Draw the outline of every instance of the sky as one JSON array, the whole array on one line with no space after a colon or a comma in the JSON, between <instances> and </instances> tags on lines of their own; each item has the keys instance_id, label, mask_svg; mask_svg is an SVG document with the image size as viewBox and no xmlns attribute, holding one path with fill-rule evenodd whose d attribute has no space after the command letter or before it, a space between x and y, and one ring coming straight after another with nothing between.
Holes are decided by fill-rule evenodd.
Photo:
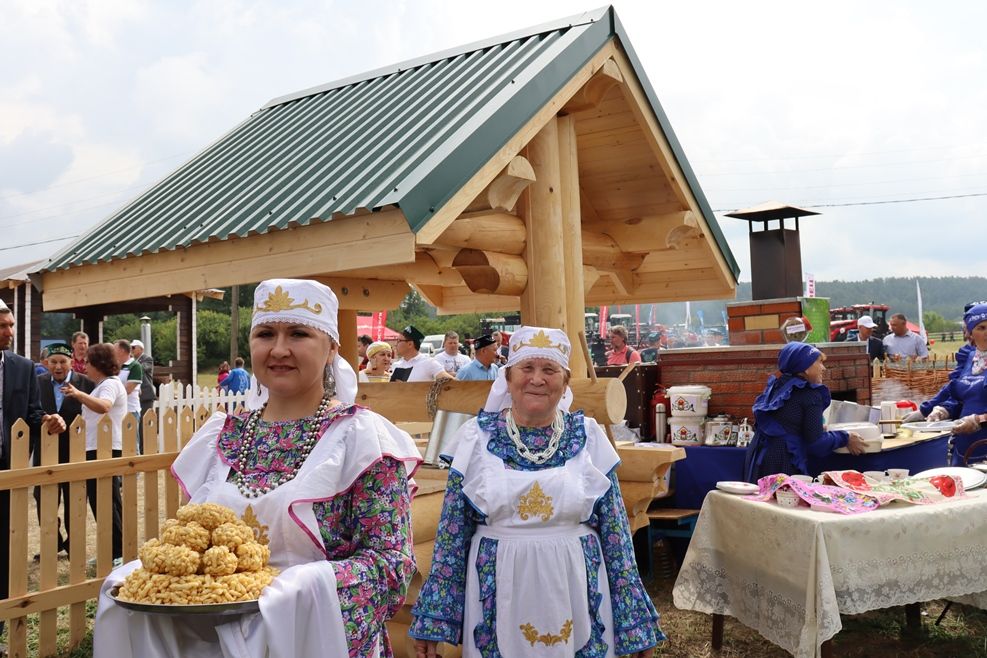
<instances>
[{"instance_id":1,"label":"sky","mask_svg":"<svg viewBox=\"0 0 987 658\"><path fill-rule=\"evenodd\" d=\"M800 222L804 271L821 281L901 276L982 276L987 259L979 233L987 207L987 81L987 2L682 2L617 0L615 8L727 238L745 281L750 279L747 224L721 213L774 200L822 212ZM491 3L433 0L416 2L283 0L0 0L0 268L48 257L106 218L273 98L372 69L592 9L593 3L501 0Z\"/></svg>"}]
</instances>

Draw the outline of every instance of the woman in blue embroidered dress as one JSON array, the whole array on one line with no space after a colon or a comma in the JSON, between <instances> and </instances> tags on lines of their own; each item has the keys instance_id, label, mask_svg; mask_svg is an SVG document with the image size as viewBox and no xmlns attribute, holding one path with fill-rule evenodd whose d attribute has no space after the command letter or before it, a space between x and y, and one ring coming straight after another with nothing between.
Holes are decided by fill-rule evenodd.
<instances>
[{"instance_id":1,"label":"woman in blue embroidered dress","mask_svg":"<svg viewBox=\"0 0 987 658\"><path fill-rule=\"evenodd\" d=\"M615 471L619 458L598 424L580 412L567 413L570 343L561 330L522 326L510 339L509 358L494 384L484 410L457 433L431 570L412 612L414 619L411 629L418 658L433 658L439 642L463 645L463 657L556 656L598 658L622 655L647 656L664 636L659 628L658 615L642 584L635 563L629 527Z\"/></svg>"},{"instance_id":2,"label":"woman in blue embroidered dress","mask_svg":"<svg viewBox=\"0 0 987 658\"><path fill-rule=\"evenodd\" d=\"M828 388L822 384L825 355L815 346L793 341L782 348L778 357L779 377L771 376L764 391L758 396L753 407L756 422L755 435L747 449L745 464L745 481L755 483L763 476L781 473L788 474L808 474L808 456L823 457L838 448L847 447L850 453L856 455L863 452L864 442L858 434L841 431L826 431L823 422L823 413L830 403L831 397Z\"/></svg>"},{"instance_id":3,"label":"woman in blue embroidered dress","mask_svg":"<svg viewBox=\"0 0 987 658\"><path fill-rule=\"evenodd\" d=\"M385 625L403 603L415 566L411 536L409 480L421 458L411 438L374 412L355 406L356 374L338 355L337 300L330 288L312 281L281 279L262 282L256 289L250 339L252 363L266 399L262 408L238 415L215 414L195 435L174 463L173 471L192 503L217 502L256 519L270 541L271 565L282 571L260 597L260 614L217 625L214 619L201 623L189 618L126 612L114 604L104 592L140 564L132 562L111 574L101 598L95 633L95 654L111 656L314 655L365 657L393 656Z\"/></svg>"},{"instance_id":4,"label":"woman in blue embroidered dress","mask_svg":"<svg viewBox=\"0 0 987 658\"><path fill-rule=\"evenodd\" d=\"M950 375L950 379L936 397L937 406L932 410L939 415L930 414L928 418L936 420L950 418L960 421L953 426L950 450L952 465L963 465L966 454L975 441L987 438L987 429L983 426L987 419L987 303L978 303L967 309L964 315L964 325L971 344L962 363L957 353L957 369ZM987 454L987 444L980 444L967 456L970 462L982 460ZM926 409L929 403L923 403L922 410Z\"/></svg>"}]
</instances>

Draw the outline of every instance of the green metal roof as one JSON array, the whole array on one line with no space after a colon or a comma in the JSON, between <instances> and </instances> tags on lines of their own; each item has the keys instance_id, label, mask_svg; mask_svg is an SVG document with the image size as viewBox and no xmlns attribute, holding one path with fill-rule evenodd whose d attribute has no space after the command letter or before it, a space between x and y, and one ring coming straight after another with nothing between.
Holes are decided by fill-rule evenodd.
<instances>
[{"instance_id":1,"label":"green metal roof","mask_svg":"<svg viewBox=\"0 0 987 658\"><path fill-rule=\"evenodd\" d=\"M414 60L275 99L125 207L55 256L44 269L53 270L185 247L199 243L270 231L360 212L398 206L416 232L613 36L617 36L641 80L672 149L736 278L739 270L706 200L612 8L608 7L515 33Z\"/></svg>"}]
</instances>

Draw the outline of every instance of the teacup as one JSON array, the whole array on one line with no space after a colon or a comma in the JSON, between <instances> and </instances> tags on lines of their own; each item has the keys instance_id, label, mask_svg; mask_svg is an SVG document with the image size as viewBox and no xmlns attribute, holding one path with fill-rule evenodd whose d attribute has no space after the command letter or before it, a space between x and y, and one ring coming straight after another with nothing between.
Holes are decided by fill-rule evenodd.
<instances>
[{"instance_id":1,"label":"teacup","mask_svg":"<svg viewBox=\"0 0 987 658\"><path fill-rule=\"evenodd\" d=\"M814 480L812 476L800 474L796 474L789 477L807 483L812 483Z\"/></svg>"},{"instance_id":2,"label":"teacup","mask_svg":"<svg viewBox=\"0 0 987 658\"><path fill-rule=\"evenodd\" d=\"M888 478L887 474L883 471L864 471L863 475L877 482L886 482Z\"/></svg>"},{"instance_id":3,"label":"teacup","mask_svg":"<svg viewBox=\"0 0 987 658\"><path fill-rule=\"evenodd\" d=\"M789 508L795 508L799 505L800 497L792 491L785 489L781 489L775 492L775 496L778 503L781 506Z\"/></svg>"},{"instance_id":4,"label":"teacup","mask_svg":"<svg viewBox=\"0 0 987 658\"><path fill-rule=\"evenodd\" d=\"M904 479L908 477L910 473L909 469L899 468L891 468L886 471L887 475L892 481Z\"/></svg>"}]
</instances>

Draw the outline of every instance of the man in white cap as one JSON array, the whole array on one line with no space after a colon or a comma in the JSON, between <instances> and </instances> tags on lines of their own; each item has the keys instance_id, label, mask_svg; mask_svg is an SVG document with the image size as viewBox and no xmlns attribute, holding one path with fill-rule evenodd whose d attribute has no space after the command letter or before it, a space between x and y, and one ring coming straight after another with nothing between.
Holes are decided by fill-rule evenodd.
<instances>
[{"instance_id":1,"label":"man in white cap","mask_svg":"<svg viewBox=\"0 0 987 658\"><path fill-rule=\"evenodd\" d=\"M875 359L884 360L886 355L885 347L882 341L873 335L873 330L877 326L871 316L865 315L858 318L858 342L867 342L867 349L870 362Z\"/></svg>"}]
</instances>

